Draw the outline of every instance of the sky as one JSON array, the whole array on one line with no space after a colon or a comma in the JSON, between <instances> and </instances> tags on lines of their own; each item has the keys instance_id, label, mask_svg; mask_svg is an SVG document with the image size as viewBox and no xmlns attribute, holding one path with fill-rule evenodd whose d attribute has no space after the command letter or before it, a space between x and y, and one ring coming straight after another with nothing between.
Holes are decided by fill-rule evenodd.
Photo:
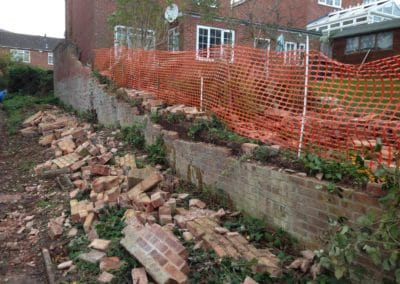
<instances>
[{"instance_id":1,"label":"sky","mask_svg":"<svg viewBox=\"0 0 400 284\"><path fill-rule=\"evenodd\" d=\"M49 37L54 37L63 38L65 29L65 0L0 0L0 29L2 29L18 33L37 35L42 35L46 34Z\"/></svg>"}]
</instances>

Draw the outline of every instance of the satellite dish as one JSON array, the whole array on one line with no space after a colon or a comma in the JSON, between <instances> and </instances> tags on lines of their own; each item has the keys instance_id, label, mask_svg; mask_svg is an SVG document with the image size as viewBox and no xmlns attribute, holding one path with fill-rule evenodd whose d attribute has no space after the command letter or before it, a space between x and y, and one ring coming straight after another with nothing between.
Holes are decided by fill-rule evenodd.
<instances>
[{"instance_id":1,"label":"satellite dish","mask_svg":"<svg viewBox=\"0 0 400 284\"><path fill-rule=\"evenodd\" d=\"M175 4L171 4L166 8L165 15L165 19L170 23L174 22L177 18L179 15L179 10L177 5Z\"/></svg>"}]
</instances>

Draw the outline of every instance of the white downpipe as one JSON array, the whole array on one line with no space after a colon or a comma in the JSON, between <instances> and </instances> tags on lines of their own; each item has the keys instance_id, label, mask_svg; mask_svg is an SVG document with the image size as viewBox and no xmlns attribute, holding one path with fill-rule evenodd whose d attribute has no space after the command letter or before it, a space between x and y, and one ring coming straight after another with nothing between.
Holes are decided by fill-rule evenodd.
<instances>
[{"instance_id":1,"label":"white downpipe","mask_svg":"<svg viewBox=\"0 0 400 284\"><path fill-rule=\"evenodd\" d=\"M305 76L304 97L304 101L302 119L301 125L300 136L298 151L298 158L300 158L302 150L303 145L304 133L305 124L306 120L307 108L307 99L308 91L309 71L309 35L307 35L306 40L306 53L305 72Z\"/></svg>"},{"instance_id":2,"label":"white downpipe","mask_svg":"<svg viewBox=\"0 0 400 284\"><path fill-rule=\"evenodd\" d=\"M202 76L201 77L201 84L200 88L201 86L200 93L200 111L203 111L203 98L204 84L204 80Z\"/></svg>"}]
</instances>

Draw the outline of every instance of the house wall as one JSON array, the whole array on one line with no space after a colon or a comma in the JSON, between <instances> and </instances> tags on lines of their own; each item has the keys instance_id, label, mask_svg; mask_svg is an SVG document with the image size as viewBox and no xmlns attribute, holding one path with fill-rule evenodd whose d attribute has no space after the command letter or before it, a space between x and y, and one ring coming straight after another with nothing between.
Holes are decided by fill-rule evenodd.
<instances>
[{"instance_id":1,"label":"house wall","mask_svg":"<svg viewBox=\"0 0 400 284\"><path fill-rule=\"evenodd\" d=\"M44 69L52 70L54 66L48 64L48 52L46 51L41 51L31 50L30 53L30 63L28 63L29 65L43 68ZM8 48L1 48L0 46L0 54L10 54L10 49Z\"/></svg>"},{"instance_id":2,"label":"house wall","mask_svg":"<svg viewBox=\"0 0 400 284\"><path fill-rule=\"evenodd\" d=\"M306 35L300 35L297 33L293 33L282 31L277 31L275 28L265 32L243 25L235 25L218 21L205 22L196 17L186 16L184 19L180 20L179 29L181 38L180 46L180 50L196 50L197 25L201 25L225 29L230 29L235 31L235 44L250 47L254 47L254 37L267 38L271 40L271 49L276 49L276 39L280 34L284 34L285 40L300 43L306 43ZM319 38L311 36L310 39L310 49L319 49Z\"/></svg>"},{"instance_id":3,"label":"house wall","mask_svg":"<svg viewBox=\"0 0 400 284\"><path fill-rule=\"evenodd\" d=\"M79 59L84 63L91 63L93 59L93 49L113 46L113 32L107 23L107 17L116 9L116 0L66 0L66 38L76 44L79 48ZM232 8L230 4L230 0L221 0L220 15L249 20L251 17L254 22L264 22L272 24L302 28L309 22L329 12L334 10L334 8L318 4L318 0L295 1L291 0L248 0L243 3ZM184 28L181 24L181 50L192 50L195 48L196 30L196 25L201 21L198 19L185 19L179 20L184 23ZM254 35L258 34L258 30L252 31L247 27L236 27L236 43L242 45L253 46ZM362 2L362 0L343 0L343 7L347 7L350 5L355 5ZM223 28L230 25L217 22L205 23L205 25ZM287 35L285 38L289 41L303 42L301 39L294 40L293 35ZM182 4L177 1L178 5L183 9L189 7ZM264 35L273 40L277 35Z\"/></svg>"},{"instance_id":4,"label":"house wall","mask_svg":"<svg viewBox=\"0 0 400 284\"><path fill-rule=\"evenodd\" d=\"M66 39L75 43L79 48L79 59L84 63L91 63L93 58L93 49L113 46L113 31L109 27L107 23L107 17L114 11L116 6L115 0L66 0Z\"/></svg>"},{"instance_id":5,"label":"house wall","mask_svg":"<svg viewBox=\"0 0 400 284\"><path fill-rule=\"evenodd\" d=\"M342 38L338 38L333 40L332 47L332 54L333 58L341 62L351 64L362 64L363 60L366 55L367 51L362 51L349 54L345 54L346 42L347 37ZM400 54L400 29L396 29L398 30L393 30L393 49L389 50L371 50L367 57L365 62L372 61L395 55Z\"/></svg>"}]
</instances>

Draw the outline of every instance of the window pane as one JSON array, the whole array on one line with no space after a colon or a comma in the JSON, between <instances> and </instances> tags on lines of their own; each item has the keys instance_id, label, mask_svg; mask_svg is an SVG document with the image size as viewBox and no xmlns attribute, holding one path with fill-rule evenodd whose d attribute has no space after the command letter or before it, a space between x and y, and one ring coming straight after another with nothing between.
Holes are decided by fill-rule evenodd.
<instances>
[{"instance_id":1,"label":"window pane","mask_svg":"<svg viewBox=\"0 0 400 284\"><path fill-rule=\"evenodd\" d=\"M222 43L227 44L231 44L233 43L232 36L232 32L225 31L224 34L224 42Z\"/></svg>"},{"instance_id":2,"label":"window pane","mask_svg":"<svg viewBox=\"0 0 400 284\"><path fill-rule=\"evenodd\" d=\"M386 32L384 33L379 33L377 36L377 48L380 49L391 49L393 46L393 33L391 32Z\"/></svg>"},{"instance_id":3,"label":"window pane","mask_svg":"<svg viewBox=\"0 0 400 284\"><path fill-rule=\"evenodd\" d=\"M208 46L208 29L199 28L199 32L198 49L206 49Z\"/></svg>"},{"instance_id":4,"label":"window pane","mask_svg":"<svg viewBox=\"0 0 400 284\"><path fill-rule=\"evenodd\" d=\"M365 35L360 38L360 49L364 50L365 49L370 49L374 47L375 45L375 35Z\"/></svg>"},{"instance_id":5,"label":"window pane","mask_svg":"<svg viewBox=\"0 0 400 284\"><path fill-rule=\"evenodd\" d=\"M211 29L210 30L210 47L213 47L217 45L221 45L221 38L222 32L221 30Z\"/></svg>"},{"instance_id":6,"label":"window pane","mask_svg":"<svg viewBox=\"0 0 400 284\"><path fill-rule=\"evenodd\" d=\"M353 37L351 38L347 38L346 43L346 47L345 52L348 53L354 52L358 50L359 48L359 38L357 37Z\"/></svg>"},{"instance_id":7,"label":"window pane","mask_svg":"<svg viewBox=\"0 0 400 284\"><path fill-rule=\"evenodd\" d=\"M269 49L270 47L270 41L267 39L261 39L259 38L255 40L255 48L262 49Z\"/></svg>"}]
</instances>

